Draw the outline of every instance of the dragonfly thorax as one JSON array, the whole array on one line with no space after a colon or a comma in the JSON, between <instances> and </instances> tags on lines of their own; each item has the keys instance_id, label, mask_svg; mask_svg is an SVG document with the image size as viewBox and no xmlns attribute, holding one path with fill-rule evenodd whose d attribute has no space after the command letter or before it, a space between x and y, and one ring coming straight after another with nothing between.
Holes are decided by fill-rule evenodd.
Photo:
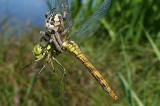
<instances>
[{"instance_id":1,"label":"dragonfly thorax","mask_svg":"<svg viewBox=\"0 0 160 106\"><path fill-rule=\"evenodd\" d=\"M46 17L46 19L45 26L47 31L50 32L62 32L64 29L64 19L62 15L63 14L57 13L55 14L51 14L50 16Z\"/></svg>"}]
</instances>

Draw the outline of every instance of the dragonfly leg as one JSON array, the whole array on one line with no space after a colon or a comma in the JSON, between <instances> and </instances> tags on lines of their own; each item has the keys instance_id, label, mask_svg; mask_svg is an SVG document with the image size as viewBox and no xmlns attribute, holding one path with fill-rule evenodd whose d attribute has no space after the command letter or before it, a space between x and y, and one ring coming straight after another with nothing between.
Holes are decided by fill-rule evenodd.
<instances>
[{"instance_id":1,"label":"dragonfly leg","mask_svg":"<svg viewBox=\"0 0 160 106\"><path fill-rule=\"evenodd\" d=\"M55 32L55 37L60 47L62 48L63 41L61 40L60 35L58 32Z\"/></svg>"},{"instance_id":2,"label":"dragonfly leg","mask_svg":"<svg viewBox=\"0 0 160 106\"><path fill-rule=\"evenodd\" d=\"M55 68L52 61L52 58L50 58L49 61L52 68L55 73Z\"/></svg>"},{"instance_id":3,"label":"dragonfly leg","mask_svg":"<svg viewBox=\"0 0 160 106\"><path fill-rule=\"evenodd\" d=\"M39 72L37 73L39 74L43 71L46 66L47 65L43 65L43 66Z\"/></svg>"},{"instance_id":4,"label":"dragonfly leg","mask_svg":"<svg viewBox=\"0 0 160 106\"><path fill-rule=\"evenodd\" d=\"M62 72L64 77L65 74L66 76L66 70L63 66L56 58L52 57L53 60L60 66L62 71L64 72Z\"/></svg>"},{"instance_id":5,"label":"dragonfly leg","mask_svg":"<svg viewBox=\"0 0 160 106\"><path fill-rule=\"evenodd\" d=\"M59 65L60 65L62 73L61 83L60 81L61 85L63 81L66 74L66 70L65 69L62 65L57 59L53 57L52 59Z\"/></svg>"}]
</instances>

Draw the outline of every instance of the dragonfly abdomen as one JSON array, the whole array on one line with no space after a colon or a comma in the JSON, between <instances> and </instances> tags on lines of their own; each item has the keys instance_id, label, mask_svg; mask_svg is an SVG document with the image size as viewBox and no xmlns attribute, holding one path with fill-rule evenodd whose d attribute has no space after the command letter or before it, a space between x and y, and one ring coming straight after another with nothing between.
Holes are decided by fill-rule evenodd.
<instances>
[{"instance_id":1,"label":"dragonfly abdomen","mask_svg":"<svg viewBox=\"0 0 160 106\"><path fill-rule=\"evenodd\" d=\"M68 41L63 43L63 48L67 50L69 52L75 55L76 58L82 62L83 65L84 63L84 65L89 71L92 75L99 83L106 92L115 100L119 99L118 98L118 97L114 92L109 85L109 84L103 77L100 73L92 64L88 59L82 52L76 43L72 41Z\"/></svg>"}]
</instances>

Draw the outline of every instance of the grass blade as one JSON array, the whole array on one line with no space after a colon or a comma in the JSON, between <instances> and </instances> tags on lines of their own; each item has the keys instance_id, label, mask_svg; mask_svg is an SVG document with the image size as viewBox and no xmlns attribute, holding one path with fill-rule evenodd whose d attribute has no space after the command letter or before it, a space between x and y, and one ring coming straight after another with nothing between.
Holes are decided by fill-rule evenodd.
<instances>
[{"instance_id":1,"label":"grass blade","mask_svg":"<svg viewBox=\"0 0 160 106\"><path fill-rule=\"evenodd\" d=\"M138 97L136 93L130 88L128 83L125 79L122 74L118 73L120 74L118 75L123 86L124 86L124 90L127 91L129 90L131 93L131 97L137 102L138 106L144 106L140 99Z\"/></svg>"},{"instance_id":2,"label":"grass blade","mask_svg":"<svg viewBox=\"0 0 160 106\"><path fill-rule=\"evenodd\" d=\"M144 30L145 34L151 45L159 61L160 61L160 51L157 46L154 42L153 40L150 36L148 32Z\"/></svg>"}]
</instances>

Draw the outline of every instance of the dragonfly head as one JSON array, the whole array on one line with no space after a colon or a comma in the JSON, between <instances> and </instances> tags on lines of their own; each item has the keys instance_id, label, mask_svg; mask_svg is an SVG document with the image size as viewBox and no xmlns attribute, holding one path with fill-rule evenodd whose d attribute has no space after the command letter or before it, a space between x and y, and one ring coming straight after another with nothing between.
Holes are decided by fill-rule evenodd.
<instances>
[{"instance_id":1,"label":"dragonfly head","mask_svg":"<svg viewBox=\"0 0 160 106\"><path fill-rule=\"evenodd\" d=\"M44 47L40 44L36 44L33 48L33 50L32 50L34 57L35 55L36 60L40 60L43 59L47 54L48 56L48 54L51 49L51 45L48 44L47 47Z\"/></svg>"}]
</instances>

